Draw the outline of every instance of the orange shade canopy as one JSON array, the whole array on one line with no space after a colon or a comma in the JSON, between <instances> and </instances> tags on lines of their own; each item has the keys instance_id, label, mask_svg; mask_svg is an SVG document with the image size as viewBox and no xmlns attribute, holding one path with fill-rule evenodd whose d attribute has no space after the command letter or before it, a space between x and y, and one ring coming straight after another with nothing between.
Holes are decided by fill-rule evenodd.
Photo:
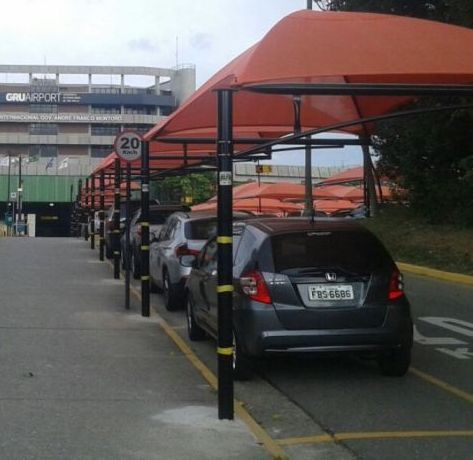
<instances>
[{"instance_id":1,"label":"orange shade canopy","mask_svg":"<svg viewBox=\"0 0 473 460\"><path fill-rule=\"evenodd\" d=\"M473 84L473 61L467 57L473 55L473 30L437 22L399 16L364 13L303 11L290 14L277 23L262 39L219 71L170 117L146 133L148 139L184 132L190 129L215 130L217 103L215 89L228 87L247 89L261 84L276 83L334 83L338 84L357 83L382 84ZM301 121L303 129L322 127L335 123L388 113L413 100L414 96L302 96ZM261 94L239 91L234 94L233 126L253 130L266 138L272 130L290 134L294 127L293 97L287 95ZM360 125L346 129L350 132L366 133Z\"/></svg>"},{"instance_id":2,"label":"orange shade canopy","mask_svg":"<svg viewBox=\"0 0 473 460\"><path fill-rule=\"evenodd\" d=\"M301 204L284 202L276 199L266 198L246 198L244 199L235 199L233 202L233 210L238 211L246 211L264 213L275 213L300 211L304 208ZM212 211L217 209L217 204L214 200L191 207L193 211Z\"/></svg>"}]
</instances>

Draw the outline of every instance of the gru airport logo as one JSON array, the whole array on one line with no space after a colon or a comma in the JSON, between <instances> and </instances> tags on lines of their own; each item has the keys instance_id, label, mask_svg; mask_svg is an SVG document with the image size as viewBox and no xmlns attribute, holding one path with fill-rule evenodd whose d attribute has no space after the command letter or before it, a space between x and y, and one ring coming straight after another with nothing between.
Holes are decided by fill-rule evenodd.
<instances>
[{"instance_id":1,"label":"gru airport logo","mask_svg":"<svg viewBox=\"0 0 473 460\"><path fill-rule=\"evenodd\" d=\"M25 92L16 92L14 93L6 93L5 98L7 102L38 103L61 103L61 93L59 92L50 93L40 92L29 93Z\"/></svg>"}]
</instances>

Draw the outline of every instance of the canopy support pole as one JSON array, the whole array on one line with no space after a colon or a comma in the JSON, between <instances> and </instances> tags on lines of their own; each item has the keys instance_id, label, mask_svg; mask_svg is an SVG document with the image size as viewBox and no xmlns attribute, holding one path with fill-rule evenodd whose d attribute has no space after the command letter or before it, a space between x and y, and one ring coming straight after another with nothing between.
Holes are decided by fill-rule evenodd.
<instances>
[{"instance_id":1,"label":"canopy support pole","mask_svg":"<svg viewBox=\"0 0 473 460\"><path fill-rule=\"evenodd\" d=\"M217 167L218 171L217 216L217 239L218 249L217 253L218 281L217 285L218 307L218 344L217 348L218 362L218 415L219 419L233 420L234 416L233 350L233 346L237 346L233 339L233 261L232 250L233 244L232 240L233 234L232 192L233 188L232 166L233 148L233 131L232 110L233 94L231 90L226 89L217 91L218 102L217 117Z\"/></svg>"},{"instance_id":2,"label":"canopy support pole","mask_svg":"<svg viewBox=\"0 0 473 460\"><path fill-rule=\"evenodd\" d=\"M95 176L91 174L91 203L90 216L91 236L90 234L91 240L91 249L94 250L95 248L95 239L96 235L95 220Z\"/></svg>"},{"instance_id":3,"label":"canopy support pole","mask_svg":"<svg viewBox=\"0 0 473 460\"><path fill-rule=\"evenodd\" d=\"M141 288L142 310L142 317L150 317L150 287L149 264L149 184L150 169L149 168L149 142L142 140L141 171L141 247L140 251L141 265Z\"/></svg>"},{"instance_id":4,"label":"canopy support pole","mask_svg":"<svg viewBox=\"0 0 473 460\"><path fill-rule=\"evenodd\" d=\"M99 235L99 260L102 261L104 260L104 249L105 243L104 236L105 204L105 174L103 169L100 174L99 190L100 192L100 207L99 216L100 220Z\"/></svg>"},{"instance_id":5,"label":"canopy support pole","mask_svg":"<svg viewBox=\"0 0 473 460\"><path fill-rule=\"evenodd\" d=\"M119 279L120 275L120 161L118 158L114 160L115 177L114 180L114 206L113 225L113 229L111 237L111 244L113 252L114 272L114 279Z\"/></svg>"},{"instance_id":6,"label":"canopy support pole","mask_svg":"<svg viewBox=\"0 0 473 460\"><path fill-rule=\"evenodd\" d=\"M364 181L366 193L365 200L366 213L367 217L374 217L377 213L377 200L375 184L373 175L373 171L374 167L372 162L368 145L362 145L363 158L364 172Z\"/></svg>"},{"instance_id":7,"label":"canopy support pole","mask_svg":"<svg viewBox=\"0 0 473 460\"><path fill-rule=\"evenodd\" d=\"M88 232L89 224L89 217L90 213L89 206L89 194L90 190L89 185L89 178L86 178L85 183L85 210L84 217L86 225L85 224L84 235L84 240L88 242L89 236L89 230Z\"/></svg>"}]
</instances>

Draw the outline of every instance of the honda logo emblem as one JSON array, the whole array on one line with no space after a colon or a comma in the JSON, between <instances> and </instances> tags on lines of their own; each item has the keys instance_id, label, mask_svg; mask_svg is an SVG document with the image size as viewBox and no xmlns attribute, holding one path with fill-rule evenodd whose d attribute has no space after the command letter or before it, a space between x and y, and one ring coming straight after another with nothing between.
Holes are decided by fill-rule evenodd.
<instances>
[{"instance_id":1,"label":"honda logo emblem","mask_svg":"<svg viewBox=\"0 0 473 460\"><path fill-rule=\"evenodd\" d=\"M326 274L325 272L325 277L327 281L331 282L335 282L337 280L337 276L336 273L331 272L327 272Z\"/></svg>"}]
</instances>

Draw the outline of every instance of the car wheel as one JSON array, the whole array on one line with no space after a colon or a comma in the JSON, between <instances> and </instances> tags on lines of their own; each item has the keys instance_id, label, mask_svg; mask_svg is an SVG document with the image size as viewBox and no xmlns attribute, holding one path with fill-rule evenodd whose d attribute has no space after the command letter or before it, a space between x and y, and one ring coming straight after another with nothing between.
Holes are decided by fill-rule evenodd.
<instances>
[{"instance_id":1,"label":"car wheel","mask_svg":"<svg viewBox=\"0 0 473 460\"><path fill-rule=\"evenodd\" d=\"M411 348L406 346L401 346L401 348L388 351L384 353L378 358L378 362L382 373L388 376L402 377L406 374L409 368L411 361Z\"/></svg>"},{"instance_id":2,"label":"car wheel","mask_svg":"<svg viewBox=\"0 0 473 460\"><path fill-rule=\"evenodd\" d=\"M249 357L243 353L237 335L233 331L233 375L235 380L243 381L251 378L251 361Z\"/></svg>"},{"instance_id":3,"label":"car wheel","mask_svg":"<svg viewBox=\"0 0 473 460\"><path fill-rule=\"evenodd\" d=\"M134 250L132 250L131 253L131 266L134 280L135 279L139 279L141 275L141 269L140 264L139 264Z\"/></svg>"},{"instance_id":4,"label":"car wheel","mask_svg":"<svg viewBox=\"0 0 473 460\"><path fill-rule=\"evenodd\" d=\"M156 293L160 291L158 287L153 280L151 276L150 278L150 292L155 293Z\"/></svg>"},{"instance_id":5,"label":"car wheel","mask_svg":"<svg viewBox=\"0 0 473 460\"><path fill-rule=\"evenodd\" d=\"M200 341L206 339L206 334L205 330L200 327L197 323L195 319L193 306L188 294L187 298L186 307L187 330L189 339L193 341Z\"/></svg>"},{"instance_id":6,"label":"car wheel","mask_svg":"<svg viewBox=\"0 0 473 460\"><path fill-rule=\"evenodd\" d=\"M166 269L163 274L163 294L164 302L166 310L171 311L176 311L180 306L180 299L176 288L171 282L168 274Z\"/></svg>"}]
</instances>

